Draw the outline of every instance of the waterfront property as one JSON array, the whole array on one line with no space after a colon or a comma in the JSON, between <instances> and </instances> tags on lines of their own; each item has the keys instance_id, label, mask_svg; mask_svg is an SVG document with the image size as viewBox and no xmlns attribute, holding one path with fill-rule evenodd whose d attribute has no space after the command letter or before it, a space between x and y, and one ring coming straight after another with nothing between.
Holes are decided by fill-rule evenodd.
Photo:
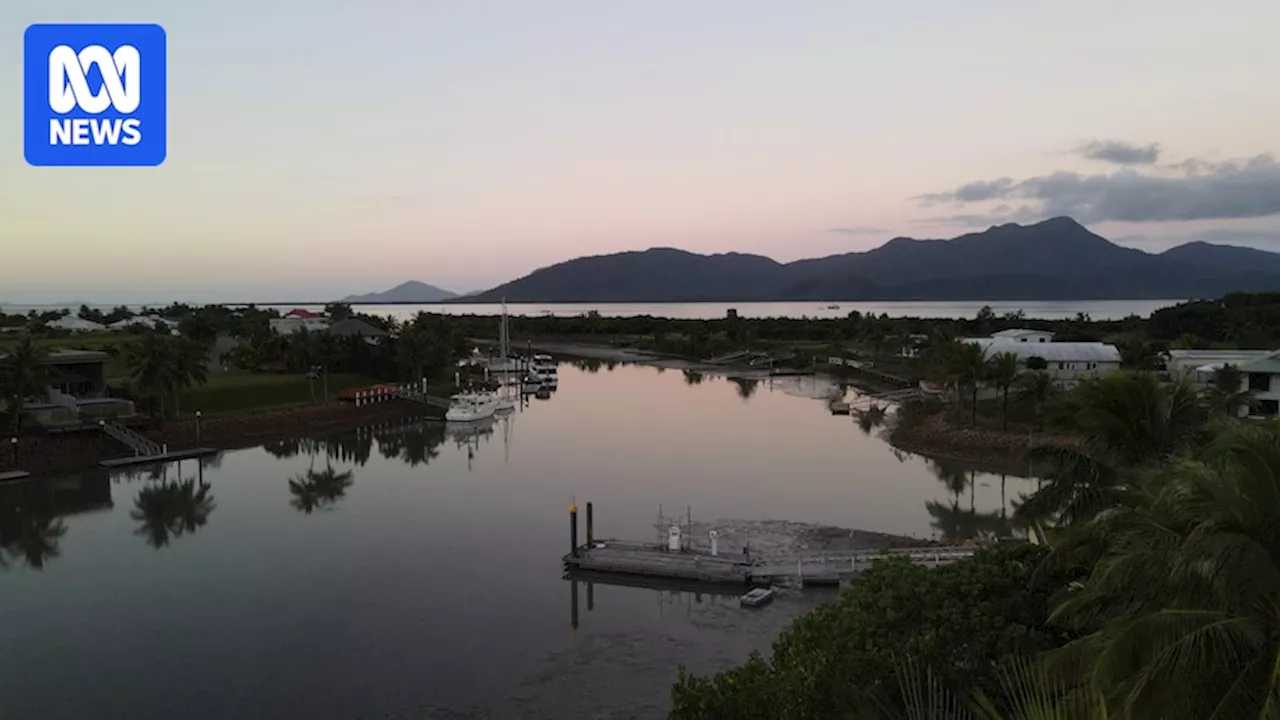
<instances>
[{"instance_id":1,"label":"waterfront property","mask_svg":"<svg viewBox=\"0 0 1280 720\"><path fill-rule=\"evenodd\" d=\"M1034 357L1046 361L1045 372L1061 383L1068 384L1080 379L1104 376L1120 369L1121 355L1114 345L1097 342L1051 342L1052 333L1019 330L1006 333L1023 333L1019 335L1005 335L999 334L983 338L965 338L961 341L980 345L989 357L1004 352L1014 353L1019 359L1019 364L1025 369L1028 360Z\"/></svg>"},{"instance_id":2,"label":"waterfront property","mask_svg":"<svg viewBox=\"0 0 1280 720\"><path fill-rule=\"evenodd\" d=\"M133 402L107 396L104 368L110 356L106 352L78 350L53 350L42 360L50 375L50 383L46 390L47 400L23 405L23 416L45 428L58 428L77 427L84 423L95 424L98 420L133 416L135 412Z\"/></svg>"}]
</instances>

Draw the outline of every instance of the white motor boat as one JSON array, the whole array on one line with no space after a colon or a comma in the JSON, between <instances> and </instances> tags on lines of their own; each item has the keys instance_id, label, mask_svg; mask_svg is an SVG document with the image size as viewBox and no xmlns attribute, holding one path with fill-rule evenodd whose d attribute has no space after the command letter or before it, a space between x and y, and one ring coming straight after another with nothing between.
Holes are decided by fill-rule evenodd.
<instances>
[{"instance_id":1,"label":"white motor boat","mask_svg":"<svg viewBox=\"0 0 1280 720\"><path fill-rule=\"evenodd\" d=\"M543 385L554 389L558 384L557 364L553 358L549 355L543 354L535 354L532 359L532 364L533 374L540 380Z\"/></svg>"},{"instance_id":2,"label":"white motor boat","mask_svg":"<svg viewBox=\"0 0 1280 720\"><path fill-rule=\"evenodd\" d=\"M445 417L446 421L455 422L472 422L492 417L497 409L497 398L491 393L461 393L451 397L450 406L446 412Z\"/></svg>"}]
</instances>

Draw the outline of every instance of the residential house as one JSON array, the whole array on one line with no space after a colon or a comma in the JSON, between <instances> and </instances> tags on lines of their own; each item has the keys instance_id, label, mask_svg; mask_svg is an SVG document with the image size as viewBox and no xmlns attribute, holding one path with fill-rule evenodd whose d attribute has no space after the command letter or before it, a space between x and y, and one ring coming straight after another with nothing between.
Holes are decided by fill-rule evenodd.
<instances>
[{"instance_id":1,"label":"residential house","mask_svg":"<svg viewBox=\"0 0 1280 720\"><path fill-rule=\"evenodd\" d=\"M1030 329L1006 329L994 333L990 336L993 338L1005 339L1017 342L1044 343L1051 342L1054 336L1054 332Z\"/></svg>"},{"instance_id":2,"label":"residential house","mask_svg":"<svg viewBox=\"0 0 1280 720\"><path fill-rule=\"evenodd\" d=\"M1211 381L1214 371L1227 364L1242 367L1247 364L1269 357L1277 351L1265 350L1213 350L1191 349L1175 349L1167 351L1166 371L1172 380L1184 379L1200 386L1208 385Z\"/></svg>"},{"instance_id":3,"label":"residential house","mask_svg":"<svg viewBox=\"0 0 1280 720\"><path fill-rule=\"evenodd\" d=\"M1096 342L1056 342L1025 339L1021 337L993 336L985 338L965 338L961 342L973 343L983 347L988 357L1004 352L1011 352L1019 358L1019 363L1025 370L1027 361L1034 356L1043 359L1047 366L1045 371L1061 383L1071 383L1081 378L1098 377L1120 370L1121 355L1114 345Z\"/></svg>"},{"instance_id":4,"label":"residential house","mask_svg":"<svg viewBox=\"0 0 1280 720\"><path fill-rule=\"evenodd\" d=\"M270 329L277 334L286 335L292 334L304 329L310 332L326 331L329 327L329 320L322 314L302 309L295 309L278 319L271 319L269 323Z\"/></svg>"},{"instance_id":5,"label":"residential house","mask_svg":"<svg viewBox=\"0 0 1280 720\"><path fill-rule=\"evenodd\" d=\"M387 333L365 321L357 318L347 318L333 324L329 329L330 334L340 337L361 337L371 344L375 344L387 337Z\"/></svg>"},{"instance_id":6,"label":"residential house","mask_svg":"<svg viewBox=\"0 0 1280 720\"><path fill-rule=\"evenodd\" d=\"M23 414L37 423L46 427L76 425L101 419L134 416L133 402L107 396L105 377L105 365L109 358L106 352L77 350L53 350L45 357L43 364L49 368L50 385L46 390L48 399L24 405Z\"/></svg>"},{"instance_id":7,"label":"residential house","mask_svg":"<svg viewBox=\"0 0 1280 720\"><path fill-rule=\"evenodd\" d=\"M1249 404L1241 407L1239 412L1240 416L1275 419L1280 415L1280 351L1274 351L1261 358L1239 365L1239 369L1243 375L1241 391L1249 391L1250 400Z\"/></svg>"}]
</instances>

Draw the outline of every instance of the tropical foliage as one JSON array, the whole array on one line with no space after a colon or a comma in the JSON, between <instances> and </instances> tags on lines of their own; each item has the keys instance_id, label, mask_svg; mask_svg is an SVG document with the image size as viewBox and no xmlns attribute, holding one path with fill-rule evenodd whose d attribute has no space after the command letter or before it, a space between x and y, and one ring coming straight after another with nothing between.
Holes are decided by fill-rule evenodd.
<instances>
[{"instance_id":1,"label":"tropical foliage","mask_svg":"<svg viewBox=\"0 0 1280 720\"><path fill-rule=\"evenodd\" d=\"M1280 718L1280 488L1280 424L1236 419L1239 379L1227 376L1216 391L1199 394L1183 383L1162 383L1150 372L1136 371L1083 382L1056 400L1079 445L1038 453L1044 481L1017 505L1013 520L1038 526L1048 547L1007 540L954 565L931 571L881 559L836 601L802 617L776 641L771 659L754 656L741 666L707 678L682 673L673 690L672 717L956 719L1129 718L1140 720ZM967 478L938 468L955 500L929 508L940 530L979 520L966 517L960 502ZM1025 393L1036 397L1039 380L1022 379Z\"/></svg>"}]
</instances>

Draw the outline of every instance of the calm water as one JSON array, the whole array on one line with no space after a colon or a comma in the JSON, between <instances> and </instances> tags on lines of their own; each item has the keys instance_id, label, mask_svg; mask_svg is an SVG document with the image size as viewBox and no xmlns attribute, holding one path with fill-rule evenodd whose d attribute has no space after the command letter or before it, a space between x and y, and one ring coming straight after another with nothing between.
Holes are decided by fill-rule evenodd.
<instances>
[{"instance_id":1,"label":"calm water","mask_svg":"<svg viewBox=\"0 0 1280 720\"><path fill-rule=\"evenodd\" d=\"M863 302L841 303L834 309L827 303L629 303L607 304L511 304L507 310L514 315L538 315L575 316L594 310L605 316L622 317L644 315L675 318L703 319L724 317L728 308L736 308L742 317L843 317L855 309L864 314L886 314L892 317L925 317L940 318L973 317L983 305L990 305L997 314L1021 310L1030 318L1053 319L1071 318L1081 311L1096 320L1120 319L1134 314L1145 317L1155 310L1181 302L1177 300L1094 300L1071 302ZM391 315L403 321L421 311L441 313L495 315L501 312L500 304L428 304L424 305L356 305L358 311L381 316ZM2 309L10 313L24 313L31 309L48 310L56 306L11 306ZM265 305L285 311L297 307L322 311L322 305ZM109 311L109 306L95 306Z\"/></svg>"},{"instance_id":2,"label":"calm water","mask_svg":"<svg viewBox=\"0 0 1280 720\"><path fill-rule=\"evenodd\" d=\"M811 379L748 384L648 366L562 366L560 390L469 438L437 426L407 425L226 453L200 467L193 460L136 476L94 473L0 488L0 533L7 569L0 571L0 719L66 719L491 717L618 718L663 716L678 663L704 673L742 660L752 648L765 648L791 617L830 595L792 594L757 612L741 609L734 598L601 585L578 587L562 579L559 559L568 546L567 509L571 501L595 503L597 535L651 539L657 505L691 507L696 518L786 519L924 536L992 524L1002 505L1001 478L965 473L899 454L848 417L831 416L819 399L825 386ZM1008 478L1004 494L1009 506L1028 481ZM574 590L578 593L577 628L572 624Z\"/></svg>"}]
</instances>

